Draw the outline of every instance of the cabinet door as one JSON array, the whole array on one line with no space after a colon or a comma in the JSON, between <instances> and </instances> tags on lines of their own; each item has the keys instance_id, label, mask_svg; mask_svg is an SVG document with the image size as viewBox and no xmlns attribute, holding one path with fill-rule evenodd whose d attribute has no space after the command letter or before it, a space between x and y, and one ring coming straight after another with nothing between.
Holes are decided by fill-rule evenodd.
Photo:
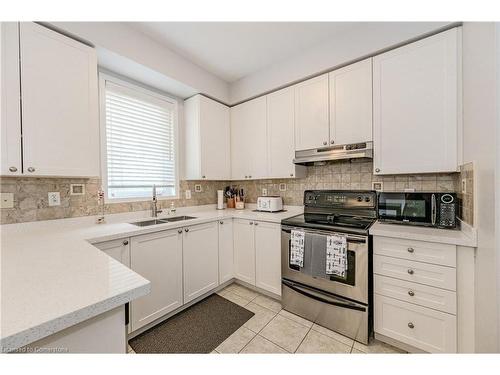
<instances>
[{"instance_id":1,"label":"cabinet door","mask_svg":"<svg viewBox=\"0 0 500 375\"><path fill-rule=\"evenodd\" d=\"M256 286L263 289L281 296L281 229L279 224L260 222L255 222L255 235L256 277Z\"/></svg>"},{"instance_id":2,"label":"cabinet door","mask_svg":"<svg viewBox=\"0 0 500 375\"><path fill-rule=\"evenodd\" d=\"M127 237L126 239L122 239L103 242L94 244L94 246L103 251L108 255L128 267L130 267L130 241Z\"/></svg>"},{"instance_id":3,"label":"cabinet door","mask_svg":"<svg viewBox=\"0 0 500 375\"><path fill-rule=\"evenodd\" d=\"M131 330L134 331L183 305L182 282L182 229L166 231L138 236L131 239L131 268L136 272L151 282L151 293L131 302Z\"/></svg>"},{"instance_id":4,"label":"cabinet door","mask_svg":"<svg viewBox=\"0 0 500 375\"><path fill-rule=\"evenodd\" d=\"M370 58L334 71L329 74L330 106L330 143L340 145L372 141L372 60Z\"/></svg>"},{"instance_id":5,"label":"cabinet door","mask_svg":"<svg viewBox=\"0 0 500 375\"><path fill-rule=\"evenodd\" d=\"M10 22L2 22L0 28L1 32L0 63L1 73L0 77L1 93L1 174L14 176L22 174L21 151L21 130L20 107L20 93L19 56L19 44L18 23Z\"/></svg>"},{"instance_id":6,"label":"cabinet door","mask_svg":"<svg viewBox=\"0 0 500 375\"><path fill-rule=\"evenodd\" d=\"M234 257L233 248L234 250L233 241L233 223L232 219L225 219L220 221L218 226L219 232L219 283L221 284L232 279L234 276Z\"/></svg>"},{"instance_id":7,"label":"cabinet door","mask_svg":"<svg viewBox=\"0 0 500 375\"><path fill-rule=\"evenodd\" d=\"M23 143L23 159L24 171L30 175L91 176L99 176L99 129L97 107L97 63L95 49L34 23L21 23L20 31L22 113Z\"/></svg>"},{"instance_id":8,"label":"cabinet door","mask_svg":"<svg viewBox=\"0 0 500 375\"><path fill-rule=\"evenodd\" d=\"M294 88L287 88L268 95L267 96L267 116L269 173L269 178L283 178L296 177L296 167L293 161L295 154L294 114Z\"/></svg>"},{"instance_id":9,"label":"cabinet door","mask_svg":"<svg viewBox=\"0 0 500 375\"><path fill-rule=\"evenodd\" d=\"M231 178L234 180L242 180L247 179L250 172L250 158L251 146L249 142L250 132L250 128L246 119L247 113L245 104L241 104L230 109L230 115L231 119L230 123L231 129Z\"/></svg>"},{"instance_id":10,"label":"cabinet door","mask_svg":"<svg viewBox=\"0 0 500 375\"><path fill-rule=\"evenodd\" d=\"M296 150L303 150L327 146L329 139L329 89L328 74L325 74L298 84L294 86L295 94L295 134Z\"/></svg>"},{"instance_id":11,"label":"cabinet door","mask_svg":"<svg viewBox=\"0 0 500 375\"><path fill-rule=\"evenodd\" d=\"M458 89L459 71L459 56L458 37L459 29L455 28L377 56L373 58L374 114L374 170L376 174L425 173L456 171L458 162L458 115L460 96Z\"/></svg>"},{"instance_id":12,"label":"cabinet door","mask_svg":"<svg viewBox=\"0 0 500 375\"><path fill-rule=\"evenodd\" d=\"M230 179L230 120L229 107L200 95L200 110L201 148L201 178L212 180L226 180Z\"/></svg>"},{"instance_id":13,"label":"cabinet door","mask_svg":"<svg viewBox=\"0 0 500 375\"><path fill-rule=\"evenodd\" d=\"M218 286L218 235L217 222L212 222L184 228L183 249L183 267L184 303L187 303L204 294Z\"/></svg>"},{"instance_id":14,"label":"cabinet door","mask_svg":"<svg viewBox=\"0 0 500 375\"><path fill-rule=\"evenodd\" d=\"M255 256L254 233L254 228L253 221L237 219L234 219L233 225L234 251L234 268L235 278L255 286Z\"/></svg>"}]
</instances>

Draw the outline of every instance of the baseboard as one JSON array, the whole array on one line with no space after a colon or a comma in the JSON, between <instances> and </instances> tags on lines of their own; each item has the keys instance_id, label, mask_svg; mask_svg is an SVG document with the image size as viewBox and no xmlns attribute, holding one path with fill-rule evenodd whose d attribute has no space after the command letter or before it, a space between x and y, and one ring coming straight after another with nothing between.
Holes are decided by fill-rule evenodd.
<instances>
[{"instance_id":1,"label":"baseboard","mask_svg":"<svg viewBox=\"0 0 500 375\"><path fill-rule=\"evenodd\" d=\"M405 351L409 353L427 353L427 352L404 343L381 334L375 333L374 335L375 339Z\"/></svg>"}]
</instances>

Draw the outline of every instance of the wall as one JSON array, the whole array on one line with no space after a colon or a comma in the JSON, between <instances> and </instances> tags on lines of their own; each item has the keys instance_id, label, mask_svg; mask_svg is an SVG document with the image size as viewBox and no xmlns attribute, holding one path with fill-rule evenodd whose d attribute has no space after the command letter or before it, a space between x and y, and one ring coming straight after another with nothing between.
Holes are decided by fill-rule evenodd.
<instances>
[{"instance_id":1,"label":"wall","mask_svg":"<svg viewBox=\"0 0 500 375\"><path fill-rule=\"evenodd\" d=\"M94 44L98 50L103 49L105 53L103 57L107 62L106 67L111 70L117 71L122 74L127 73L117 67L110 66L110 54L115 54L114 59L119 60L121 56L126 59L120 65L123 69L131 69L135 72L133 78L142 81L148 81L137 75L137 63L145 67L145 75L150 76L152 71L163 75L175 81L182 86L188 86L193 88L193 93L202 92L226 102L229 100L229 93L228 84L224 81L188 60L176 54L172 51L124 23L114 22L50 22L53 26ZM164 90L180 95L181 93L171 89L163 87ZM133 67L127 68L127 64Z\"/></svg>"},{"instance_id":2,"label":"wall","mask_svg":"<svg viewBox=\"0 0 500 375\"><path fill-rule=\"evenodd\" d=\"M236 103L292 83L323 71L330 70L335 67L361 57L373 54L379 51L433 31L446 26L450 22L370 22L349 31L339 36L306 51L302 54L286 60L273 64L262 70L249 75L235 82L230 85L230 103Z\"/></svg>"},{"instance_id":3,"label":"wall","mask_svg":"<svg viewBox=\"0 0 500 375\"><path fill-rule=\"evenodd\" d=\"M478 231L478 246L476 254L475 274L476 314L476 352L499 352L498 338L497 283L497 272L496 268L498 251L495 247L495 155L496 113L498 102L496 94L497 87L496 78L496 39L494 23L480 23L466 22L463 28L463 117L464 133L463 140L464 162L474 162L474 224Z\"/></svg>"},{"instance_id":4,"label":"wall","mask_svg":"<svg viewBox=\"0 0 500 375\"><path fill-rule=\"evenodd\" d=\"M191 189L193 199L187 200L182 198L173 202L177 207L210 204L216 204L216 189L222 189L229 184L245 189L247 202L255 203L258 196L262 194L262 188L266 188L269 195L282 195L286 205L302 205L303 191L307 189L372 189L372 181L383 181L385 191L402 191L406 188L413 188L417 191L456 191L459 178L459 173L442 174L377 176L372 175L373 165L372 161L359 160L330 162L323 166L311 166L307 168L307 177L298 179L237 181L181 181L180 188L181 197L184 197L184 190ZM1 178L0 188L1 192L11 192L15 194L15 209L1 209L1 224L82 216L98 214L97 191L100 186L100 179L92 179L13 178ZM150 200L142 202L106 204L106 213L114 213L145 210L150 209ZM83 196L70 196L69 191L71 183L85 183L87 193ZM59 191L61 195L61 207L48 207L47 194L51 191ZM160 204L162 208L169 207L172 200L162 200ZM201 184L203 192L197 194L194 190L194 184ZM279 183L286 183L286 191L279 191Z\"/></svg>"}]
</instances>

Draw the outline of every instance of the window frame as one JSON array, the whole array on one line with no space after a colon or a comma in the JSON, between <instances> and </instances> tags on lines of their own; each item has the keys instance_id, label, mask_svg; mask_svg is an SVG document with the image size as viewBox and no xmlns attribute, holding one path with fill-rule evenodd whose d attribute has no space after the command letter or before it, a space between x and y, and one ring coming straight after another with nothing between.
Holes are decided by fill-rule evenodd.
<instances>
[{"instance_id":1,"label":"window frame","mask_svg":"<svg viewBox=\"0 0 500 375\"><path fill-rule=\"evenodd\" d=\"M100 160L101 182L101 187L104 192L104 202L109 203L144 202L151 199L143 197L119 198L113 198L108 196L108 181L107 158L106 110L106 82L110 82L116 85L120 85L138 92L139 94L152 96L158 99L169 102L173 105L174 109L173 117L175 170L175 196L157 196L158 200L167 200L180 199L180 179L179 168L180 164L179 155L179 127L178 122L179 116L178 111L179 109L178 100L171 96L155 89L130 80L130 81L99 70L99 105L100 113L99 117L100 127Z\"/></svg>"}]
</instances>

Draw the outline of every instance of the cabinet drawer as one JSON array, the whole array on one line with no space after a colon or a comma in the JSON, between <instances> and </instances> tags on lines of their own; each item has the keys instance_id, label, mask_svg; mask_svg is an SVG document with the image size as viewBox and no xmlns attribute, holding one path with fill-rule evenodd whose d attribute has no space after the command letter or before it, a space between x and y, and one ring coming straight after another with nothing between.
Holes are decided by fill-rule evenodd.
<instances>
[{"instance_id":1,"label":"cabinet drawer","mask_svg":"<svg viewBox=\"0 0 500 375\"><path fill-rule=\"evenodd\" d=\"M454 268L441 266L401 259L378 255L374 255L374 273L379 275L392 277L409 281L423 284L454 291L456 290L456 269Z\"/></svg>"},{"instance_id":2,"label":"cabinet drawer","mask_svg":"<svg viewBox=\"0 0 500 375\"><path fill-rule=\"evenodd\" d=\"M405 343L428 352L456 353L457 347L456 316L404 302L391 298L379 295L375 295L375 308L374 312L375 332Z\"/></svg>"},{"instance_id":3,"label":"cabinet drawer","mask_svg":"<svg viewBox=\"0 0 500 375\"><path fill-rule=\"evenodd\" d=\"M429 263L456 267L456 246L453 245L404 239L374 236L374 254L382 255L405 259Z\"/></svg>"},{"instance_id":4,"label":"cabinet drawer","mask_svg":"<svg viewBox=\"0 0 500 375\"><path fill-rule=\"evenodd\" d=\"M374 275L374 292L377 294L398 299L407 302L434 309L452 314L456 314L456 293L451 291L445 290L407 281L379 275Z\"/></svg>"}]
</instances>

